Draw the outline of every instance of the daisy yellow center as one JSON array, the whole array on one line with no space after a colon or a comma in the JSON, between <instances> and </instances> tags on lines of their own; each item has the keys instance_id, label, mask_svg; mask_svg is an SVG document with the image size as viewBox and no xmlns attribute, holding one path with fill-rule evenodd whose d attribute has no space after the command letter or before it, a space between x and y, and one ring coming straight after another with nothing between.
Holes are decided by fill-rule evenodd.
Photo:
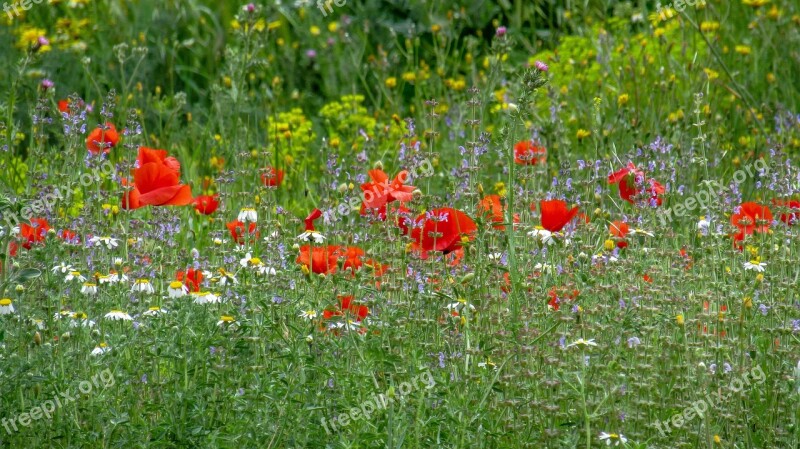
<instances>
[{"instance_id":1,"label":"daisy yellow center","mask_svg":"<svg viewBox=\"0 0 800 449\"><path fill-rule=\"evenodd\" d=\"M86 319L87 317L88 316L84 313L80 312L77 312L73 314L73 318L78 319Z\"/></svg>"},{"instance_id":2,"label":"daisy yellow center","mask_svg":"<svg viewBox=\"0 0 800 449\"><path fill-rule=\"evenodd\" d=\"M147 279L137 279L136 282L136 284L149 284L149 280Z\"/></svg>"},{"instance_id":3,"label":"daisy yellow center","mask_svg":"<svg viewBox=\"0 0 800 449\"><path fill-rule=\"evenodd\" d=\"M193 295L200 296L205 296L209 294L208 292L192 292Z\"/></svg>"},{"instance_id":4,"label":"daisy yellow center","mask_svg":"<svg viewBox=\"0 0 800 449\"><path fill-rule=\"evenodd\" d=\"M249 261L250 264L255 265L259 265L262 263L260 259L261 258L251 258Z\"/></svg>"},{"instance_id":5,"label":"daisy yellow center","mask_svg":"<svg viewBox=\"0 0 800 449\"><path fill-rule=\"evenodd\" d=\"M71 270L70 275L75 276L80 276L80 272L76 271L72 271Z\"/></svg>"},{"instance_id":6,"label":"daisy yellow center","mask_svg":"<svg viewBox=\"0 0 800 449\"><path fill-rule=\"evenodd\" d=\"M0 306L6 306L11 305L12 302L11 299L5 298L1 299L0 300Z\"/></svg>"},{"instance_id":7,"label":"daisy yellow center","mask_svg":"<svg viewBox=\"0 0 800 449\"><path fill-rule=\"evenodd\" d=\"M111 310L110 313L115 314L122 314L125 313L120 310Z\"/></svg>"},{"instance_id":8,"label":"daisy yellow center","mask_svg":"<svg viewBox=\"0 0 800 449\"><path fill-rule=\"evenodd\" d=\"M96 285L97 284L87 282L83 284L86 287L95 287Z\"/></svg>"},{"instance_id":9,"label":"daisy yellow center","mask_svg":"<svg viewBox=\"0 0 800 449\"><path fill-rule=\"evenodd\" d=\"M149 310L152 311L157 311L161 310L161 308L157 306L153 306L155 307L150 307Z\"/></svg>"},{"instance_id":10,"label":"daisy yellow center","mask_svg":"<svg viewBox=\"0 0 800 449\"><path fill-rule=\"evenodd\" d=\"M107 346L108 345L104 342L101 342L99 345L100 348L106 348Z\"/></svg>"},{"instance_id":11,"label":"daisy yellow center","mask_svg":"<svg viewBox=\"0 0 800 449\"><path fill-rule=\"evenodd\" d=\"M235 321L234 317L232 316L221 316L221 321L229 323Z\"/></svg>"},{"instance_id":12,"label":"daisy yellow center","mask_svg":"<svg viewBox=\"0 0 800 449\"><path fill-rule=\"evenodd\" d=\"M174 281L169 284L170 288L175 289L180 289L183 285L181 281Z\"/></svg>"}]
</instances>

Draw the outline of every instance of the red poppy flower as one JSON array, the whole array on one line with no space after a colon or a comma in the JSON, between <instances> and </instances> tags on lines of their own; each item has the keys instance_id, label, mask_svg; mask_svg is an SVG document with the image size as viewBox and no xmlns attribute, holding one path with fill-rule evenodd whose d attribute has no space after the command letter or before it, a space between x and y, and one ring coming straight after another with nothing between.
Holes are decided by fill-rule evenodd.
<instances>
[{"instance_id":1,"label":"red poppy flower","mask_svg":"<svg viewBox=\"0 0 800 449\"><path fill-rule=\"evenodd\" d=\"M138 198L135 193L130 195L138 200L139 205L149 205L158 206L173 205L180 206L190 204L193 200L190 186L180 184L180 164L174 157L167 157L166 151L139 147L138 167L134 171L134 181L135 189L138 193ZM135 206L136 203L132 197L129 201L129 206Z\"/></svg>"},{"instance_id":2,"label":"red poppy flower","mask_svg":"<svg viewBox=\"0 0 800 449\"><path fill-rule=\"evenodd\" d=\"M180 172L180 162L175 158L167 155L167 151L162 149L154 149L142 146L140 146L138 150L138 166L141 167L148 163L160 163L175 171L179 176Z\"/></svg>"},{"instance_id":3,"label":"red poppy flower","mask_svg":"<svg viewBox=\"0 0 800 449\"><path fill-rule=\"evenodd\" d=\"M551 232L558 232L577 215L579 210L577 206L568 210L566 203L562 200L553 200L545 201L540 201L541 220L541 224L543 228Z\"/></svg>"},{"instance_id":4,"label":"red poppy flower","mask_svg":"<svg viewBox=\"0 0 800 449\"><path fill-rule=\"evenodd\" d=\"M404 170L399 173L391 182L386 173L379 169L369 170L368 174L373 181L360 185L364 198L363 205L368 209L381 209L388 203L395 201L406 202L411 201L413 197L414 186L407 186L403 184L408 180L408 172Z\"/></svg>"},{"instance_id":5,"label":"red poppy flower","mask_svg":"<svg viewBox=\"0 0 800 449\"><path fill-rule=\"evenodd\" d=\"M364 264L362 259L365 254L363 249L353 246L337 249L337 257L345 258L342 268L344 270L349 270L353 273L361 268Z\"/></svg>"},{"instance_id":6,"label":"red poppy flower","mask_svg":"<svg viewBox=\"0 0 800 449\"><path fill-rule=\"evenodd\" d=\"M69 113L69 99L58 100L58 110L63 113Z\"/></svg>"},{"instance_id":7,"label":"red poppy flower","mask_svg":"<svg viewBox=\"0 0 800 449\"><path fill-rule=\"evenodd\" d=\"M800 223L800 201L794 200L789 200L773 199L772 201L773 205L780 207L785 207L791 210L791 213L782 213L780 216L780 220L788 225Z\"/></svg>"},{"instance_id":8,"label":"red poppy flower","mask_svg":"<svg viewBox=\"0 0 800 449\"><path fill-rule=\"evenodd\" d=\"M113 124L109 123L105 123L105 129L102 127L95 128L87 137L86 144L88 150L93 154L99 154L100 152L109 153L111 148L117 145L119 141L119 136Z\"/></svg>"},{"instance_id":9,"label":"red poppy flower","mask_svg":"<svg viewBox=\"0 0 800 449\"><path fill-rule=\"evenodd\" d=\"M531 140L524 140L516 143L514 147L514 160L516 164L525 165L536 165L539 163L544 163L546 159L547 150L542 146L535 145Z\"/></svg>"},{"instance_id":10,"label":"red poppy flower","mask_svg":"<svg viewBox=\"0 0 800 449\"><path fill-rule=\"evenodd\" d=\"M560 307L560 304L568 300L574 301L578 296L580 292L576 288L571 291L563 287L552 287L548 293L549 299L547 304L549 308L555 311L558 311Z\"/></svg>"},{"instance_id":11,"label":"red poppy flower","mask_svg":"<svg viewBox=\"0 0 800 449\"><path fill-rule=\"evenodd\" d=\"M609 229L610 234L614 237L618 239L617 244L618 248L624 248L628 246L628 243L624 240L626 236L629 231L629 226L627 223L620 221L615 221L610 224Z\"/></svg>"},{"instance_id":12,"label":"red poppy flower","mask_svg":"<svg viewBox=\"0 0 800 449\"><path fill-rule=\"evenodd\" d=\"M646 190L650 195L650 200L655 202L659 207L663 201L660 195L665 193L666 189L659 182L652 178L645 180L645 176L644 172L636 167L633 163L629 163L627 166L608 176L608 180L609 184L619 184L619 189L620 197L631 204L635 204L635 197L644 191L642 188L644 184L649 185Z\"/></svg>"},{"instance_id":13,"label":"red poppy flower","mask_svg":"<svg viewBox=\"0 0 800 449\"><path fill-rule=\"evenodd\" d=\"M773 219L773 215L768 207L764 205L760 205L754 202L747 202L739 205L739 212L731 215L731 223L740 230L741 237L736 240L742 240L744 236L749 235L755 232L763 233L767 231Z\"/></svg>"},{"instance_id":14,"label":"red poppy flower","mask_svg":"<svg viewBox=\"0 0 800 449\"><path fill-rule=\"evenodd\" d=\"M261 176L262 182L265 186L270 187L277 187L281 185L284 177L284 173L282 170L271 167L266 167L264 171Z\"/></svg>"},{"instance_id":15,"label":"red poppy flower","mask_svg":"<svg viewBox=\"0 0 800 449\"><path fill-rule=\"evenodd\" d=\"M79 239L76 232L68 229L64 229L57 232L58 237L65 241L69 243L78 243Z\"/></svg>"},{"instance_id":16,"label":"red poppy flower","mask_svg":"<svg viewBox=\"0 0 800 449\"><path fill-rule=\"evenodd\" d=\"M214 213L217 209L219 205L219 193L214 195L203 195L197 196L194 200L195 210L202 214L206 215L210 215Z\"/></svg>"},{"instance_id":17,"label":"red poppy flower","mask_svg":"<svg viewBox=\"0 0 800 449\"><path fill-rule=\"evenodd\" d=\"M343 316L347 314L353 317L356 322L359 322L368 316L369 312L369 308L365 305L354 302L354 297L350 295L345 296L343 295L338 296L339 306L338 308L330 308L323 311L323 318L327 320L335 316Z\"/></svg>"},{"instance_id":18,"label":"red poppy flower","mask_svg":"<svg viewBox=\"0 0 800 449\"><path fill-rule=\"evenodd\" d=\"M190 292L200 292L200 285L203 279L203 275L201 271L191 268L186 271L178 271L176 274L176 280L184 282L184 284Z\"/></svg>"},{"instance_id":19,"label":"red poppy flower","mask_svg":"<svg viewBox=\"0 0 800 449\"><path fill-rule=\"evenodd\" d=\"M422 214L416 219L414 228L411 233L411 237L414 242L415 249L422 251L424 257L428 251L441 251L446 254L461 247L463 235L470 240L474 239L477 227L471 218L459 210L445 207L432 210Z\"/></svg>"},{"instance_id":20,"label":"red poppy flower","mask_svg":"<svg viewBox=\"0 0 800 449\"><path fill-rule=\"evenodd\" d=\"M50 229L50 226L46 219L42 218L30 218L30 224L26 223L20 223L19 227L20 229L20 235L25 242L21 245L26 249L30 250L33 244L44 242L47 233Z\"/></svg>"},{"instance_id":21,"label":"red poppy flower","mask_svg":"<svg viewBox=\"0 0 800 449\"><path fill-rule=\"evenodd\" d=\"M505 220L504 213L504 209L501 203L500 196L496 194L492 194L485 197L478 203L477 208L480 214L495 223L503 223ZM494 229L505 230L505 226L501 224L494 224Z\"/></svg>"},{"instance_id":22,"label":"red poppy flower","mask_svg":"<svg viewBox=\"0 0 800 449\"><path fill-rule=\"evenodd\" d=\"M246 236L253 238L258 238L260 234L256 227L256 223L252 222L246 227L244 222L236 220L226 224L227 227L234 241L241 245L244 245Z\"/></svg>"},{"instance_id":23,"label":"red poppy flower","mask_svg":"<svg viewBox=\"0 0 800 449\"><path fill-rule=\"evenodd\" d=\"M313 246L305 245L300 248L300 253L295 262L303 266L307 270L316 274L330 274L335 273L337 269L338 252L339 246Z\"/></svg>"}]
</instances>

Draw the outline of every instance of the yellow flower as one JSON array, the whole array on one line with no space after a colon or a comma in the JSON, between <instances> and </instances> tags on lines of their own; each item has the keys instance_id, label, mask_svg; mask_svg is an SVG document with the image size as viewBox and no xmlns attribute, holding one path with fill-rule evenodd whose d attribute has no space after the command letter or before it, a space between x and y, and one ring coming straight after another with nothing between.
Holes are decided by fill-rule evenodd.
<instances>
[{"instance_id":1,"label":"yellow flower","mask_svg":"<svg viewBox=\"0 0 800 449\"><path fill-rule=\"evenodd\" d=\"M683 326L685 322L684 320L684 316L681 314L680 314L676 316L676 322L679 326Z\"/></svg>"},{"instance_id":2,"label":"yellow flower","mask_svg":"<svg viewBox=\"0 0 800 449\"><path fill-rule=\"evenodd\" d=\"M590 136L592 132L584 129L579 129L576 134L577 139L581 140Z\"/></svg>"},{"instance_id":3,"label":"yellow flower","mask_svg":"<svg viewBox=\"0 0 800 449\"><path fill-rule=\"evenodd\" d=\"M751 52L751 47L746 45L736 45L735 47L735 51L740 54L746 56L750 54Z\"/></svg>"},{"instance_id":4,"label":"yellow flower","mask_svg":"<svg viewBox=\"0 0 800 449\"><path fill-rule=\"evenodd\" d=\"M392 88L396 87L397 83L397 81L396 77L390 77L386 79L385 82L386 87L391 89Z\"/></svg>"},{"instance_id":5,"label":"yellow flower","mask_svg":"<svg viewBox=\"0 0 800 449\"><path fill-rule=\"evenodd\" d=\"M320 35L321 31L319 27L315 25L310 27L310 32L313 36L317 36Z\"/></svg>"},{"instance_id":6,"label":"yellow flower","mask_svg":"<svg viewBox=\"0 0 800 449\"><path fill-rule=\"evenodd\" d=\"M753 305L752 298L748 297L745 297L743 300L743 304L746 309L751 309Z\"/></svg>"},{"instance_id":7,"label":"yellow flower","mask_svg":"<svg viewBox=\"0 0 800 449\"><path fill-rule=\"evenodd\" d=\"M770 2L770 0L742 0L742 3L747 6L750 6L754 8L758 8Z\"/></svg>"},{"instance_id":8,"label":"yellow flower","mask_svg":"<svg viewBox=\"0 0 800 449\"><path fill-rule=\"evenodd\" d=\"M713 81L719 77L719 73L716 71L712 69L708 68L703 69L709 81Z\"/></svg>"},{"instance_id":9,"label":"yellow flower","mask_svg":"<svg viewBox=\"0 0 800 449\"><path fill-rule=\"evenodd\" d=\"M702 32L714 32L718 30L720 26L719 22L713 21L704 21L700 23L700 28Z\"/></svg>"},{"instance_id":10,"label":"yellow flower","mask_svg":"<svg viewBox=\"0 0 800 449\"><path fill-rule=\"evenodd\" d=\"M715 444L721 444L721 437L720 439L719 435L714 435L713 439Z\"/></svg>"},{"instance_id":11,"label":"yellow flower","mask_svg":"<svg viewBox=\"0 0 800 449\"><path fill-rule=\"evenodd\" d=\"M618 102L618 106L623 106L627 104L629 100L629 95L625 93L626 94L623 94L619 95L617 102Z\"/></svg>"},{"instance_id":12,"label":"yellow flower","mask_svg":"<svg viewBox=\"0 0 800 449\"><path fill-rule=\"evenodd\" d=\"M604 248L608 251L612 251L614 248L616 246L614 241L610 239L606 239L604 243Z\"/></svg>"},{"instance_id":13,"label":"yellow flower","mask_svg":"<svg viewBox=\"0 0 800 449\"><path fill-rule=\"evenodd\" d=\"M335 22L330 22L328 25L328 31L332 33L335 33L338 29L338 23L334 21Z\"/></svg>"},{"instance_id":14,"label":"yellow flower","mask_svg":"<svg viewBox=\"0 0 800 449\"><path fill-rule=\"evenodd\" d=\"M416 74L413 72L405 72L402 76L403 80L407 82L414 82L416 79Z\"/></svg>"}]
</instances>

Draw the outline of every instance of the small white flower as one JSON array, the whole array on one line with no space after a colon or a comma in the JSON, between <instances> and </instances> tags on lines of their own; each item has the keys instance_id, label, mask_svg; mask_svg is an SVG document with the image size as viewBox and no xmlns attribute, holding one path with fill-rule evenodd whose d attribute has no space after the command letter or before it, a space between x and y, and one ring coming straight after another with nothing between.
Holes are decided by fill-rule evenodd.
<instances>
[{"instance_id":1,"label":"small white flower","mask_svg":"<svg viewBox=\"0 0 800 449\"><path fill-rule=\"evenodd\" d=\"M758 272L764 272L767 264L765 262L761 262L757 259L756 259L744 263L744 267L745 271L754 270Z\"/></svg>"},{"instance_id":2,"label":"small white flower","mask_svg":"<svg viewBox=\"0 0 800 449\"><path fill-rule=\"evenodd\" d=\"M61 262L60 264L52 268L52 271L55 275L55 273L59 272L62 274L66 274L72 271L76 271L72 265Z\"/></svg>"},{"instance_id":3,"label":"small white flower","mask_svg":"<svg viewBox=\"0 0 800 449\"><path fill-rule=\"evenodd\" d=\"M11 299L7 298L2 298L4 299L0 299L0 315L8 315L14 313L15 310Z\"/></svg>"},{"instance_id":4,"label":"small white flower","mask_svg":"<svg viewBox=\"0 0 800 449\"><path fill-rule=\"evenodd\" d=\"M152 317L168 313L168 311L158 306L152 306L154 307L150 307L147 311L142 314L145 316L150 316Z\"/></svg>"},{"instance_id":5,"label":"small white flower","mask_svg":"<svg viewBox=\"0 0 800 449\"><path fill-rule=\"evenodd\" d=\"M708 232L709 227L711 223L703 216L701 216L699 221L697 223L697 230L703 233L704 234Z\"/></svg>"},{"instance_id":6,"label":"small white flower","mask_svg":"<svg viewBox=\"0 0 800 449\"><path fill-rule=\"evenodd\" d=\"M81 293L89 296L93 296L97 294L98 293L97 284L88 282L84 282L82 287L81 289Z\"/></svg>"},{"instance_id":7,"label":"small white flower","mask_svg":"<svg viewBox=\"0 0 800 449\"><path fill-rule=\"evenodd\" d=\"M70 315L72 319L70 323L70 328L81 327L92 328L96 326L96 322L92 320L89 320L87 314L77 312Z\"/></svg>"},{"instance_id":8,"label":"small white flower","mask_svg":"<svg viewBox=\"0 0 800 449\"><path fill-rule=\"evenodd\" d=\"M597 346L595 339L591 339L587 340L581 338L567 345L567 348L577 346L582 347Z\"/></svg>"},{"instance_id":9,"label":"small white flower","mask_svg":"<svg viewBox=\"0 0 800 449\"><path fill-rule=\"evenodd\" d=\"M31 319L31 324L32 324L39 330L43 330L46 328L46 324L43 320L39 319Z\"/></svg>"},{"instance_id":10,"label":"small white flower","mask_svg":"<svg viewBox=\"0 0 800 449\"><path fill-rule=\"evenodd\" d=\"M617 446L621 443L625 444L629 440L621 434L618 434L602 432L599 438L606 441L607 447L612 445Z\"/></svg>"},{"instance_id":11,"label":"small white flower","mask_svg":"<svg viewBox=\"0 0 800 449\"><path fill-rule=\"evenodd\" d=\"M537 238L544 244L549 245L555 243L554 233L545 229L541 229L537 228L529 232L528 236L532 237Z\"/></svg>"},{"instance_id":12,"label":"small white flower","mask_svg":"<svg viewBox=\"0 0 800 449\"><path fill-rule=\"evenodd\" d=\"M543 273L550 273L554 270L554 266L550 264L537 263L534 267L534 271L537 271Z\"/></svg>"},{"instance_id":13,"label":"small white flower","mask_svg":"<svg viewBox=\"0 0 800 449\"><path fill-rule=\"evenodd\" d=\"M77 280L81 282L85 282L86 278L78 271L73 270L66 274L65 279L65 283L73 280Z\"/></svg>"},{"instance_id":14,"label":"small white flower","mask_svg":"<svg viewBox=\"0 0 800 449\"><path fill-rule=\"evenodd\" d=\"M246 207L241 209L237 217L238 221L245 223L248 222L257 222L258 216L257 212L254 208Z\"/></svg>"},{"instance_id":15,"label":"small white flower","mask_svg":"<svg viewBox=\"0 0 800 449\"><path fill-rule=\"evenodd\" d=\"M228 272L223 269L218 270L219 276L213 279L212 278L212 282L217 282L219 285L224 286L228 284L232 284L234 285L239 283L238 279L236 278L235 274Z\"/></svg>"},{"instance_id":16,"label":"small white flower","mask_svg":"<svg viewBox=\"0 0 800 449\"><path fill-rule=\"evenodd\" d=\"M195 298L193 302L196 304L216 304L222 302L219 296L212 293L206 292L192 292L191 295Z\"/></svg>"},{"instance_id":17,"label":"small white flower","mask_svg":"<svg viewBox=\"0 0 800 449\"><path fill-rule=\"evenodd\" d=\"M100 246L105 245L109 249L117 248L119 240L115 238L107 236L102 237L100 236L94 236L89 239L89 243L95 246Z\"/></svg>"},{"instance_id":18,"label":"small white flower","mask_svg":"<svg viewBox=\"0 0 800 449\"><path fill-rule=\"evenodd\" d=\"M487 357L487 360L483 362L479 362L478 365L479 368L483 368L487 369L490 368L494 370L498 369L497 365L489 359Z\"/></svg>"},{"instance_id":19,"label":"small white flower","mask_svg":"<svg viewBox=\"0 0 800 449\"><path fill-rule=\"evenodd\" d=\"M654 237L654 234L648 231L640 229L634 228L629 231L630 236L639 235L644 235L650 237Z\"/></svg>"},{"instance_id":20,"label":"small white flower","mask_svg":"<svg viewBox=\"0 0 800 449\"><path fill-rule=\"evenodd\" d=\"M128 278L126 274L123 273L121 274L116 271L112 270L109 274L108 278L108 282L113 284L114 283L123 283L127 282L129 278Z\"/></svg>"},{"instance_id":21,"label":"small white flower","mask_svg":"<svg viewBox=\"0 0 800 449\"><path fill-rule=\"evenodd\" d=\"M122 311L118 310L112 310L103 317L106 319L117 321L131 321L132 317L128 314Z\"/></svg>"},{"instance_id":22,"label":"small white flower","mask_svg":"<svg viewBox=\"0 0 800 449\"><path fill-rule=\"evenodd\" d=\"M169 298L179 298L184 296L188 294L188 289L181 281L172 281L169 285L168 290L168 294Z\"/></svg>"},{"instance_id":23,"label":"small white flower","mask_svg":"<svg viewBox=\"0 0 800 449\"><path fill-rule=\"evenodd\" d=\"M461 313L464 308L468 307L470 311L476 311L475 307L471 304L467 303L466 300L460 300L460 301L446 305L445 308L452 313L452 312Z\"/></svg>"},{"instance_id":24,"label":"small white flower","mask_svg":"<svg viewBox=\"0 0 800 449\"><path fill-rule=\"evenodd\" d=\"M321 233L317 231L306 231L297 236L297 240L304 241L304 242L323 243L326 237Z\"/></svg>"},{"instance_id":25,"label":"small white flower","mask_svg":"<svg viewBox=\"0 0 800 449\"><path fill-rule=\"evenodd\" d=\"M318 313L314 310L303 310L299 316L299 317L304 318L311 320L315 319L318 315Z\"/></svg>"},{"instance_id":26,"label":"small white flower","mask_svg":"<svg viewBox=\"0 0 800 449\"><path fill-rule=\"evenodd\" d=\"M230 328L234 328L238 327L238 323L233 316L226 315L222 315L220 319L217 324L219 326L224 326Z\"/></svg>"},{"instance_id":27,"label":"small white flower","mask_svg":"<svg viewBox=\"0 0 800 449\"><path fill-rule=\"evenodd\" d=\"M135 281L131 289L132 292L139 292L149 294L156 293L152 285L148 279L140 278Z\"/></svg>"},{"instance_id":28,"label":"small white flower","mask_svg":"<svg viewBox=\"0 0 800 449\"><path fill-rule=\"evenodd\" d=\"M92 356L98 356L106 353L111 351L111 348L107 346L107 344L103 342L98 345L94 349L91 353Z\"/></svg>"},{"instance_id":29,"label":"small white flower","mask_svg":"<svg viewBox=\"0 0 800 449\"><path fill-rule=\"evenodd\" d=\"M60 311L55 313L54 316L54 320L59 320L63 318L68 318L72 316L72 312L71 312L67 310L62 310Z\"/></svg>"}]
</instances>

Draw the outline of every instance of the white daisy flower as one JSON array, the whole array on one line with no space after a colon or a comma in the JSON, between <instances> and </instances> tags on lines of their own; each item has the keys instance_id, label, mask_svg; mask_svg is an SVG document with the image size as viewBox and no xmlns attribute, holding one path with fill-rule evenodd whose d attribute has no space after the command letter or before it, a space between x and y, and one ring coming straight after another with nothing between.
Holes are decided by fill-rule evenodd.
<instances>
[{"instance_id":1,"label":"white daisy flower","mask_svg":"<svg viewBox=\"0 0 800 449\"><path fill-rule=\"evenodd\" d=\"M209 292L192 292L191 294L194 298L194 304L217 304L221 302L221 300L219 296Z\"/></svg>"},{"instance_id":2,"label":"white daisy flower","mask_svg":"<svg viewBox=\"0 0 800 449\"><path fill-rule=\"evenodd\" d=\"M744 267L745 271L754 270L758 272L764 272L767 264L765 262L761 262L759 259L755 259L744 263Z\"/></svg>"},{"instance_id":3,"label":"white daisy flower","mask_svg":"<svg viewBox=\"0 0 800 449\"><path fill-rule=\"evenodd\" d=\"M118 273L118 272L113 270L109 273L109 277L108 282L113 284L114 283L126 283L129 279L126 274L122 273Z\"/></svg>"},{"instance_id":4,"label":"white daisy flower","mask_svg":"<svg viewBox=\"0 0 800 449\"><path fill-rule=\"evenodd\" d=\"M66 274L70 272L75 271L74 267L72 265L61 262L60 264L52 268L52 271L54 274L59 272L62 274Z\"/></svg>"},{"instance_id":5,"label":"white daisy flower","mask_svg":"<svg viewBox=\"0 0 800 449\"><path fill-rule=\"evenodd\" d=\"M536 271L544 273L550 273L554 270L554 266L550 264L537 263L534 267L534 271Z\"/></svg>"},{"instance_id":6,"label":"white daisy flower","mask_svg":"<svg viewBox=\"0 0 800 449\"><path fill-rule=\"evenodd\" d=\"M0 315L8 315L14 313L15 310L11 299L7 298L2 298L4 299L0 299Z\"/></svg>"},{"instance_id":7,"label":"white daisy flower","mask_svg":"<svg viewBox=\"0 0 800 449\"><path fill-rule=\"evenodd\" d=\"M147 311L142 314L145 316L156 316L169 313L168 312L168 311L157 306L152 306L154 307L150 307Z\"/></svg>"},{"instance_id":8,"label":"white daisy flower","mask_svg":"<svg viewBox=\"0 0 800 449\"><path fill-rule=\"evenodd\" d=\"M76 312L71 314L70 315L71 319L70 326L71 328L80 327L84 327L93 328L96 324L94 320L89 320L87 314L80 312Z\"/></svg>"},{"instance_id":9,"label":"white daisy flower","mask_svg":"<svg viewBox=\"0 0 800 449\"><path fill-rule=\"evenodd\" d=\"M483 362L479 362L478 365L479 368L483 368L488 369L490 368L496 370L498 369L497 365L489 359L487 357L487 360Z\"/></svg>"},{"instance_id":10,"label":"white daisy flower","mask_svg":"<svg viewBox=\"0 0 800 449\"><path fill-rule=\"evenodd\" d=\"M299 316L299 317L304 318L311 320L315 319L318 315L318 313L314 310L303 310Z\"/></svg>"},{"instance_id":11,"label":"white daisy flower","mask_svg":"<svg viewBox=\"0 0 800 449\"><path fill-rule=\"evenodd\" d=\"M698 222L697 223L697 230L703 233L707 233L711 223L704 217L706 216L701 216Z\"/></svg>"},{"instance_id":12,"label":"white daisy flower","mask_svg":"<svg viewBox=\"0 0 800 449\"><path fill-rule=\"evenodd\" d=\"M235 285L239 283L237 278L236 278L235 274L228 272L223 269L218 269L219 276L212 281L219 283L219 285L224 286L228 284L232 284Z\"/></svg>"},{"instance_id":13,"label":"white daisy flower","mask_svg":"<svg viewBox=\"0 0 800 449\"><path fill-rule=\"evenodd\" d=\"M54 316L54 320L59 320L63 318L68 318L72 316L72 312L71 312L67 310L62 310L60 311L55 313Z\"/></svg>"},{"instance_id":14,"label":"white daisy flower","mask_svg":"<svg viewBox=\"0 0 800 449\"><path fill-rule=\"evenodd\" d=\"M470 311L476 311L475 307L471 304L467 303L466 300L459 300L458 302L452 303L445 306L446 309L451 312L455 312L460 314L464 308L468 307Z\"/></svg>"},{"instance_id":15,"label":"white daisy flower","mask_svg":"<svg viewBox=\"0 0 800 449\"><path fill-rule=\"evenodd\" d=\"M638 235L644 235L650 237L654 237L654 234L648 231L642 229L634 228L635 229L630 229L629 233L631 236Z\"/></svg>"},{"instance_id":16,"label":"white daisy flower","mask_svg":"<svg viewBox=\"0 0 800 449\"><path fill-rule=\"evenodd\" d=\"M91 353L92 356L99 356L111 351L111 348L107 346L106 342L101 342L98 346L97 345Z\"/></svg>"},{"instance_id":17,"label":"white daisy flower","mask_svg":"<svg viewBox=\"0 0 800 449\"><path fill-rule=\"evenodd\" d=\"M538 238L543 244L550 245L555 242L554 234L550 231L543 229L537 228L527 234L531 237Z\"/></svg>"},{"instance_id":18,"label":"white daisy flower","mask_svg":"<svg viewBox=\"0 0 800 449\"><path fill-rule=\"evenodd\" d=\"M599 437L600 440L605 440L608 447L612 445L617 446L621 443L624 444L629 440L621 434L610 433L602 432Z\"/></svg>"},{"instance_id":19,"label":"white daisy flower","mask_svg":"<svg viewBox=\"0 0 800 449\"><path fill-rule=\"evenodd\" d=\"M342 321L333 322L328 325L328 329L334 329L355 330L360 330L361 328L360 324L357 323L352 320Z\"/></svg>"},{"instance_id":20,"label":"white daisy flower","mask_svg":"<svg viewBox=\"0 0 800 449\"><path fill-rule=\"evenodd\" d=\"M43 330L46 328L46 324L43 320L39 319L31 319L31 324L35 326L38 330Z\"/></svg>"},{"instance_id":21,"label":"white daisy flower","mask_svg":"<svg viewBox=\"0 0 800 449\"><path fill-rule=\"evenodd\" d=\"M246 207L241 209L237 217L238 221L245 223L248 222L257 222L258 216L256 209L250 207Z\"/></svg>"},{"instance_id":22,"label":"white daisy flower","mask_svg":"<svg viewBox=\"0 0 800 449\"><path fill-rule=\"evenodd\" d=\"M233 316L225 315L223 315L218 322L217 325L222 327L223 326L228 328L229 329L237 328L238 324Z\"/></svg>"},{"instance_id":23,"label":"white daisy flower","mask_svg":"<svg viewBox=\"0 0 800 449\"><path fill-rule=\"evenodd\" d=\"M94 236L89 239L89 243L95 246L105 246L109 249L113 249L117 247L119 243L119 240L115 238L107 236Z\"/></svg>"},{"instance_id":24,"label":"white daisy flower","mask_svg":"<svg viewBox=\"0 0 800 449\"><path fill-rule=\"evenodd\" d=\"M591 339L587 340L581 338L567 345L567 348L577 346L582 347L597 346L595 339Z\"/></svg>"},{"instance_id":25,"label":"white daisy flower","mask_svg":"<svg viewBox=\"0 0 800 449\"><path fill-rule=\"evenodd\" d=\"M168 290L168 294L169 298L179 298L184 296L188 294L188 289L183 282L175 280L177 281L172 281L169 285Z\"/></svg>"},{"instance_id":26,"label":"white daisy flower","mask_svg":"<svg viewBox=\"0 0 800 449\"><path fill-rule=\"evenodd\" d=\"M96 295L98 293L97 284L88 282L84 282L80 292L85 295L92 296Z\"/></svg>"},{"instance_id":27,"label":"white daisy flower","mask_svg":"<svg viewBox=\"0 0 800 449\"><path fill-rule=\"evenodd\" d=\"M115 266L122 266L123 264L123 259L119 257L115 257L113 262Z\"/></svg>"},{"instance_id":28,"label":"white daisy flower","mask_svg":"<svg viewBox=\"0 0 800 449\"><path fill-rule=\"evenodd\" d=\"M257 274L264 276L275 276L277 273L275 269L262 264L261 266L255 268Z\"/></svg>"},{"instance_id":29,"label":"white daisy flower","mask_svg":"<svg viewBox=\"0 0 800 449\"><path fill-rule=\"evenodd\" d=\"M103 317L110 320L119 321L131 321L132 317L128 314L122 311L118 310L112 310Z\"/></svg>"},{"instance_id":30,"label":"white daisy flower","mask_svg":"<svg viewBox=\"0 0 800 449\"><path fill-rule=\"evenodd\" d=\"M304 241L304 242L323 243L326 237L321 233L317 231L306 231L297 236L297 240Z\"/></svg>"},{"instance_id":31,"label":"white daisy flower","mask_svg":"<svg viewBox=\"0 0 800 449\"><path fill-rule=\"evenodd\" d=\"M152 294L156 292L155 291L152 285L148 279L140 278L135 281L131 289L131 292L140 292L148 294Z\"/></svg>"},{"instance_id":32,"label":"white daisy flower","mask_svg":"<svg viewBox=\"0 0 800 449\"><path fill-rule=\"evenodd\" d=\"M78 271L73 270L66 274L65 279L65 283L73 280L77 280L81 282L85 282L86 278Z\"/></svg>"},{"instance_id":33,"label":"white daisy flower","mask_svg":"<svg viewBox=\"0 0 800 449\"><path fill-rule=\"evenodd\" d=\"M97 283L101 285L106 284L110 284L111 282L111 276L108 275L104 275L98 272L99 273L95 273L95 277L97 281Z\"/></svg>"}]
</instances>

